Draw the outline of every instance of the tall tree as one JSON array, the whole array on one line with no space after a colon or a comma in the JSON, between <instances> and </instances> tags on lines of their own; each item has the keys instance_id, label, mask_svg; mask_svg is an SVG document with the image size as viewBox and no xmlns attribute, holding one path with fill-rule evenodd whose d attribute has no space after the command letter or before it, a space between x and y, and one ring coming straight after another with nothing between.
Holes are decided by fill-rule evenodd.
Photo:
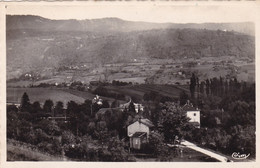
<instances>
[{"instance_id":1,"label":"tall tree","mask_svg":"<svg viewBox=\"0 0 260 168\"><path fill-rule=\"evenodd\" d=\"M204 94L204 93L205 87L204 89L205 85L205 82L203 80L200 84L200 92L203 96Z\"/></svg>"},{"instance_id":2,"label":"tall tree","mask_svg":"<svg viewBox=\"0 0 260 168\"><path fill-rule=\"evenodd\" d=\"M24 93L21 100L21 111L23 112L28 111L26 112L30 111L30 106L31 106L29 97L25 91Z\"/></svg>"},{"instance_id":3,"label":"tall tree","mask_svg":"<svg viewBox=\"0 0 260 168\"><path fill-rule=\"evenodd\" d=\"M76 116L76 115L79 111L79 106L76 102L72 101L69 101L67 105L67 112L68 116L72 116L70 117Z\"/></svg>"},{"instance_id":4,"label":"tall tree","mask_svg":"<svg viewBox=\"0 0 260 168\"><path fill-rule=\"evenodd\" d=\"M196 83L196 77L194 73L192 73L192 77L190 79L190 88L191 98L194 98Z\"/></svg>"},{"instance_id":5,"label":"tall tree","mask_svg":"<svg viewBox=\"0 0 260 168\"><path fill-rule=\"evenodd\" d=\"M44 104L43 109L46 113L51 113L52 111L53 105L54 105L52 100L48 99L49 100L46 100Z\"/></svg>"},{"instance_id":6,"label":"tall tree","mask_svg":"<svg viewBox=\"0 0 260 168\"><path fill-rule=\"evenodd\" d=\"M32 104L32 108L31 112L36 113L43 111L42 110L42 109L39 102L37 101Z\"/></svg>"},{"instance_id":7,"label":"tall tree","mask_svg":"<svg viewBox=\"0 0 260 168\"><path fill-rule=\"evenodd\" d=\"M189 98L188 94L184 91L183 90L180 94L179 98L180 100L180 105L182 106L186 103Z\"/></svg>"},{"instance_id":8,"label":"tall tree","mask_svg":"<svg viewBox=\"0 0 260 168\"><path fill-rule=\"evenodd\" d=\"M129 112L136 112L135 109L135 107L133 101L131 101L128 108Z\"/></svg>"},{"instance_id":9,"label":"tall tree","mask_svg":"<svg viewBox=\"0 0 260 168\"><path fill-rule=\"evenodd\" d=\"M59 101L56 103L56 105L54 109L54 115L61 114L63 114L64 107L63 102Z\"/></svg>"},{"instance_id":10,"label":"tall tree","mask_svg":"<svg viewBox=\"0 0 260 168\"><path fill-rule=\"evenodd\" d=\"M208 78L206 81L206 93L208 97L210 93L210 82Z\"/></svg>"}]
</instances>

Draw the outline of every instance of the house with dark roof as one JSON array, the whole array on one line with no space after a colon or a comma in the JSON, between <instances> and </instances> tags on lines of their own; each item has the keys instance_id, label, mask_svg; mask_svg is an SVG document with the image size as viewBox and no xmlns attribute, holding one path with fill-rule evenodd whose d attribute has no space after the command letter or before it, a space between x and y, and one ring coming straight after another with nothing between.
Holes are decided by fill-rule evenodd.
<instances>
[{"instance_id":1,"label":"house with dark roof","mask_svg":"<svg viewBox=\"0 0 260 168\"><path fill-rule=\"evenodd\" d=\"M131 124L127 127L127 132L128 136L130 139L130 148L135 149L141 149L141 145L147 143L148 141L149 135L151 131L152 130L150 129L154 127L153 123L150 120L142 118L139 118L138 120Z\"/></svg>"},{"instance_id":2,"label":"house with dark roof","mask_svg":"<svg viewBox=\"0 0 260 168\"><path fill-rule=\"evenodd\" d=\"M199 109L194 107L190 101L188 100L187 102L182 108L183 111L186 112L187 117L191 120L188 121L193 124L195 127L200 128L200 111Z\"/></svg>"}]
</instances>

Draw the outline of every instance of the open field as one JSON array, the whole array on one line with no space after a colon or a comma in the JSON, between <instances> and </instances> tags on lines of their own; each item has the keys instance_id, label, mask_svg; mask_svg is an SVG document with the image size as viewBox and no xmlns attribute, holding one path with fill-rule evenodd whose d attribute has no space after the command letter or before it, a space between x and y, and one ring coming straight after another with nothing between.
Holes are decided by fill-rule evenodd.
<instances>
[{"instance_id":1,"label":"open field","mask_svg":"<svg viewBox=\"0 0 260 168\"><path fill-rule=\"evenodd\" d=\"M68 161L68 158L59 156L54 156L47 153L41 152L37 150L32 150L32 147L33 145L19 142L19 141L12 140L10 143L8 140L7 145L7 160L10 161ZM36 146L33 147L36 148Z\"/></svg>"},{"instance_id":2,"label":"open field","mask_svg":"<svg viewBox=\"0 0 260 168\"><path fill-rule=\"evenodd\" d=\"M12 103L19 103L21 102L21 98L24 92L26 92L28 95L31 103L35 101L39 101L42 105L47 99L51 99L54 103L58 101L62 101L64 104L65 105L71 100L72 100L78 103L82 103L86 100L85 99L79 96L72 94L60 89L52 88L7 88L7 102Z\"/></svg>"},{"instance_id":3,"label":"open field","mask_svg":"<svg viewBox=\"0 0 260 168\"><path fill-rule=\"evenodd\" d=\"M159 93L160 95L169 97L174 98L178 98L182 90L188 91L185 87L187 86L182 86L185 88L178 87L180 86L166 85L162 85L142 84L140 85L124 86L120 87L114 86L107 86L107 88L114 91L115 92L119 93L124 94L131 97L136 99L137 100L142 100L145 93L148 93L152 91Z\"/></svg>"},{"instance_id":4,"label":"open field","mask_svg":"<svg viewBox=\"0 0 260 168\"><path fill-rule=\"evenodd\" d=\"M83 98L85 100L87 99L92 100L96 95L93 94L89 92L85 91L81 91L69 89L62 89L62 91L66 92L79 97ZM101 96L100 97L101 99L106 100L111 103L115 100L115 99L107 97ZM125 101L119 100L117 100L121 103L125 103Z\"/></svg>"},{"instance_id":5,"label":"open field","mask_svg":"<svg viewBox=\"0 0 260 168\"><path fill-rule=\"evenodd\" d=\"M24 92L28 94L31 104L35 101L38 101L43 105L46 99L51 99L54 103L61 100L64 104L65 107L70 100L74 101L77 103L82 103L87 99L92 100L95 96L95 95L87 91L81 91L64 88L63 89L53 88L7 88L7 102L10 103L19 103L21 102L21 98ZM111 103L116 99L101 96L102 99ZM120 103L125 103L125 101L119 100Z\"/></svg>"}]
</instances>

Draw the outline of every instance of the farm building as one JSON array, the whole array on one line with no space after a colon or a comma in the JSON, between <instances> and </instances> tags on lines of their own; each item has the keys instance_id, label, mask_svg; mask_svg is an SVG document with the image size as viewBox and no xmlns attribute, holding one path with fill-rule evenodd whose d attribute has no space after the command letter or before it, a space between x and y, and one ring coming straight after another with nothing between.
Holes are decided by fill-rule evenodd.
<instances>
[{"instance_id":1,"label":"farm building","mask_svg":"<svg viewBox=\"0 0 260 168\"><path fill-rule=\"evenodd\" d=\"M122 104L121 103L120 108L127 109L129 109L129 106L132 102L134 106L135 108L135 112L137 113L145 111L144 110L144 106L142 104L134 103L131 98L130 101L124 104Z\"/></svg>"},{"instance_id":2,"label":"farm building","mask_svg":"<svg viewBox=\"0 0 260 168\"><path fill-rule=\"evenodd\" d=\"M97 103L98 105L102 105L103 103L102 104L103 100L100 98L101 97L97 95L93 98L92 103Z\"/></svg>"},{"instance_id":3,"label":"farm building","mask_svg":"<svg viewBox=\"0 0 260 168\"><path fill-rule=\"evenodd\" d=\"M143 119L139 118L138 120L131 124L127 127L127 132L128 136L130 139L130 148L135 149L141 149L141 145L147 143L148 141L149 135L151 131L151 128L154 127L154 126L151 121L147 119Z\"/></svg>"},{"instance_id":4,"label":"farm building","mask_svg":"<svg viewBox=\"0 0 260 168\"><path fill-rule=\"evenodd\" d=\"M185 111L188 118L190 118L189 122L193 124L195 125L193 126L200 128L200 110L197 108L193 107L192 103L189 102L189 99L186 104L182 107L183 111Z\"/></svg>"}]
</instances>

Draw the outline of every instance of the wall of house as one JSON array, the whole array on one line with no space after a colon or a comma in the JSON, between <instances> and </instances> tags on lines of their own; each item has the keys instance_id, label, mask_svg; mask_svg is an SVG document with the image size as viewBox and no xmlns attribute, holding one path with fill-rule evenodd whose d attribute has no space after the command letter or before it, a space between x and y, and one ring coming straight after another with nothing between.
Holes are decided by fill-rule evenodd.
<instances>
[{"instance_id":1,"label":"wall of house","mask_svg":"<svg viewBox=\"0 0 260 168\"><path fill-rule=\"evenodd\" d=\"M143 124L138 121L136 121L136 122L128 126L127 130L128 132L128 136L130 136L134 134L136 132L146 132L148 137L149 133L149 127Z\"/></svg>"},{"instance_id":2,"label":"wall of house","mask_svg":"<svg viewBox=\"0 0 260 168\"><path fill-rule=\"evenodd\" d=\"M187 113L187 117L191 119L190 122L196 122L200 123L200 111L188 111Z\"/></svg>"}]
</instances>

